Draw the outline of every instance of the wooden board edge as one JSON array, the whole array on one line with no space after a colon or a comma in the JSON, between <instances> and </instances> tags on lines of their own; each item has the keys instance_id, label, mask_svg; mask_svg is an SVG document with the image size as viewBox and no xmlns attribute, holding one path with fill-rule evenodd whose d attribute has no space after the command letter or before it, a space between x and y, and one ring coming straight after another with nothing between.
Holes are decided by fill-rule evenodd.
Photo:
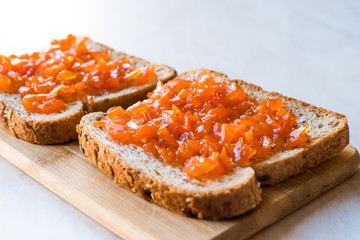
<instances>
[{"instance_id":1,"label":"wooden board edge","mask_svg":"<svg viewBox=\"0 0 360 240\"><path fill-rule=\"evenodd\" d=\"M243 216L243 218L228 229L218 235L211 237L211 239L218 240L228 240L235 239L237 240L246 239L254 235L263 229L280 220L291 213L299 209L306 204L319 196L332 189L352 176L359 170L360 156L358 150L350 144L342 151L349 148L353 151L350 157L348 158L349 164L341 166L341 171L338 172L332 182L328 183L328 182L324 185L319 184L314 187L310 187L311 183L308 182L306 185L312 192L303 192L303 196L306 196L301 201L292 199L294 194L289 194L288 198L282 199L275 205L286 206L288 201L293 202L292 206L282 210L283 211L278 211L274 208L267 209L265 214L265 209L257 207L252 211ZM292 181L295 181L298 177L302 177L303 174L314 171L323 165L328 164L332 161L329 160L313 169L285 181L274 186L267 186L267 188L272 188L278 185L283 185ZM264 217L259 221L252 218L253 213L256 213ZM331 173L330 169L321 179L326 179ZM243 231L243 226L249 226L253 229L247 231Z\"/></svg>"},{"instance_id":2,"label":"wooden board edge","mask_svg":"<svg viewBox=\"0 0 360 240\"><path fill-rule=\"evenodd\" d=\"M53 175L43 167L39 166L29 159L27 158L26 154L16 151L14 147L0 138L0 142L4 146L0 155L3 155L5 159L23 171L50 190L97 222L117 235L129 239L156 239L156 236L150 233L142 232L140 227L117 216L110 214L89 197L77 190L76 195L74 195L74 191L69 192L70 186L59 181L57 177ZM345 171L345 167L341 173L345 172L347 174L338 174L337 180L325 187L325 188L314 195L311 195L303 201L299 203L295 203L296 208L289 208L272 218L264 218L261 223L247 220L246 222L256 226L246 232L241 232L240 226L244 224L244 220L235 219L235 222L229 228L214 236L209 236L209 238L216 239L236 239L249 237L271 224L277 221L304 205L308 202L325 192L329 190L355 173L358 169L359 163L359 154L353 146L349 145L347 148L353 149L353 154L349 159L357 163L357 168L352 167L349 171ZM129 228L125 230L116 226L123 221ZM55 186L49 185L49 181L56 182ZM113 221L117 218L119 222L115 225ZM282 199L285 201L291 199L291 195L289 199ZM244 216L245 220L249 214ZM105 211L107 216L103 216ZM253 210L250 214L254 213ZM277 204L281 204L279 201ZM317 168L312 169L316 170Z\"/></svg>"}]
</instances>

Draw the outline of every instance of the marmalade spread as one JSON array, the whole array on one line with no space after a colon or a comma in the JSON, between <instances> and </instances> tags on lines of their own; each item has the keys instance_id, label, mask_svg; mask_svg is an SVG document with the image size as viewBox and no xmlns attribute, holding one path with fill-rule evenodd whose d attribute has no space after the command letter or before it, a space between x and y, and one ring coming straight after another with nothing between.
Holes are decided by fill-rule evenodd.
<instances>
[{"instance_id":1,"label":"marmalade spread","mask_svg":"<svg viewBox=\"0 0 360 240\"><path fill-rule=\"evenodd\" d=\"M64 111L66 107L66 103L77 100L81 100L91 102L93 96L109 92L117 91L127 87L138 85L155 80L156 75L154 66L138 68L131 64L127 58L122 58L112 61L109 52L91 50L86 44L89 38L77 39L72 35L68 35L67 39L59 40L54 40L48 50L19 56L12 55L8 57L0 55L0 91L4 93L15 94L20 94L22 98L22 104L28 112L46 114Z\"/></svg>"},{"instance_id":2,"label":"marmalade spread","mask_svg":"<svg viewBox=\"0 0 360 240\"><path fill-rule=\"evenodd\" d=\"M198 77L197 81L191 81L180 79L171 80L166 84L158 83L157 87L153 92L148 94L148 99L137 103L126 110L120 107L114 107L108 110L107 117L94 123L107 131L112 138L120 143L135 144L144 148L145 150L169 164L180 167L191 177L200 178L213 178L228 173L235 167L246 167L263 160L267 156L277 151L301 147L309 141L307 133L309 126L298 126L296 122L298 118L287 110L280 99L265 99L260 102L248 95L241 87L220 82L215 82L214 78L209 71L203 71Z\"/></svg>"}]
</instances>

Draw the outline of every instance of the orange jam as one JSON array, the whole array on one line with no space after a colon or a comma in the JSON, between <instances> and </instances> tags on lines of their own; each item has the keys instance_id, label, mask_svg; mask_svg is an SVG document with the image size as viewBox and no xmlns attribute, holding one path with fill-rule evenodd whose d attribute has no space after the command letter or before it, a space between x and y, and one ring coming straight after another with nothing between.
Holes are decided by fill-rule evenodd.
<instances>
[{"instance_id":1,"label":"orange jam","mask_svg":"<svg viewBox=\"0 0 360 240\"><path fill-rule=\"evenodd\" d=\"M67 39L59 40L54 40L48 50L20 56L12 55L8 57L0 55L0 91L4 93L15 94L21 94L22 100L22 104L28 112L47 114L63 111L66 106L65 104L76 100L91 101L92 97L104 93L117 91L130 86L138 85L155 80L156 75L154 66L138 68L131 64L128 59L122 58L112 61L109 53L100 51L91 50L86 44L89 38L83 38L81 41L72 35L68 35Z\"/></svg>"},{"instance_id":2,"label":"orange jam","mask_svg":"<svg viewBox=\"0 0 360 240\"><path fill-rule=\"evenodd\" d=\"M112 138L120 143L135 144L142 147L150 153L171 165L181 167L189 176L197 178L212 178L228 173L235 167L246 167L263 160L267 156L278 151L304 146L309 140L307 133L309 126L298 126L296 122L298 118L287 110L280 99L265 99L259 103L255 98L249 96L241 87L215 82L213 77L209 71L204 71L198 77L197 81L190 81L179 79L175 79L163 85L159 82L156 89L148 95L148 99L137 103L125 110L120 107L115 107L108 110L106 119L94 123L107 131Z\"/></svg>"}]
</instances>

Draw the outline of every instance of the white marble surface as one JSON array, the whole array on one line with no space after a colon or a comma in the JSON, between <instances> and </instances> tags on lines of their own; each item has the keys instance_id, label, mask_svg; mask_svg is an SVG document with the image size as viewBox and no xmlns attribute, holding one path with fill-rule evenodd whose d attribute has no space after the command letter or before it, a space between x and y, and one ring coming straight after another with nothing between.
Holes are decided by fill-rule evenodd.
<instances>
[{"instance_id":1,"label":"white marble surface","mask_svg":"<svg viewBox=\"0 0 360 240\"><path fill-rule=\"evenodd\" d=\"M194 68L205 67L226 73L233 78L241 78L262 86L266 89L274 90L348 115L352 144L359 148L360 144L360 2L355 0L334 1L153 1L126 1L0 1L0 54L7 54L38 50L47 45L51 39L63 37L70 33L87 36L121 50L161 63L165 63L174 67L180 72ZM115 235L93 221L0 157L0 239L118 239ZM360 239L360 172L349 180L256 235L253 239Z\"/></svg>"}]
</instances>

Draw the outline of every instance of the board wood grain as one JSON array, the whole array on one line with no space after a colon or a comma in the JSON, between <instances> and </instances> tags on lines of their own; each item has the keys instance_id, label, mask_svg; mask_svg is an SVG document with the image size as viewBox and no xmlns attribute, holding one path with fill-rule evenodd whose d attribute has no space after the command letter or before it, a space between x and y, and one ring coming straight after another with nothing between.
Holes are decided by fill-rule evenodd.
<instances>
[{"instance_id":1,"label":"board wood grain","mask_svg":"<svg viewBox=\"0 0 360 240\"><path fill-rule=\"evenodd\" d=\"M359 154L353 146L349 145L336 157L313 169L274 186L268 187L263 187L262 202L257 208L239 217L228 220L220 221L201 220L183 217L147 202L134 194L113 183L113 180L101 172L83 156L76 142L61 145L45 146L31 144L15 138L1 128L0 135L1 155L10 162L65 200L119 236L128 239L242 239L248 237L285 216L343 181L355 173L359 166Z\"/></svg>"}]
</instances>

